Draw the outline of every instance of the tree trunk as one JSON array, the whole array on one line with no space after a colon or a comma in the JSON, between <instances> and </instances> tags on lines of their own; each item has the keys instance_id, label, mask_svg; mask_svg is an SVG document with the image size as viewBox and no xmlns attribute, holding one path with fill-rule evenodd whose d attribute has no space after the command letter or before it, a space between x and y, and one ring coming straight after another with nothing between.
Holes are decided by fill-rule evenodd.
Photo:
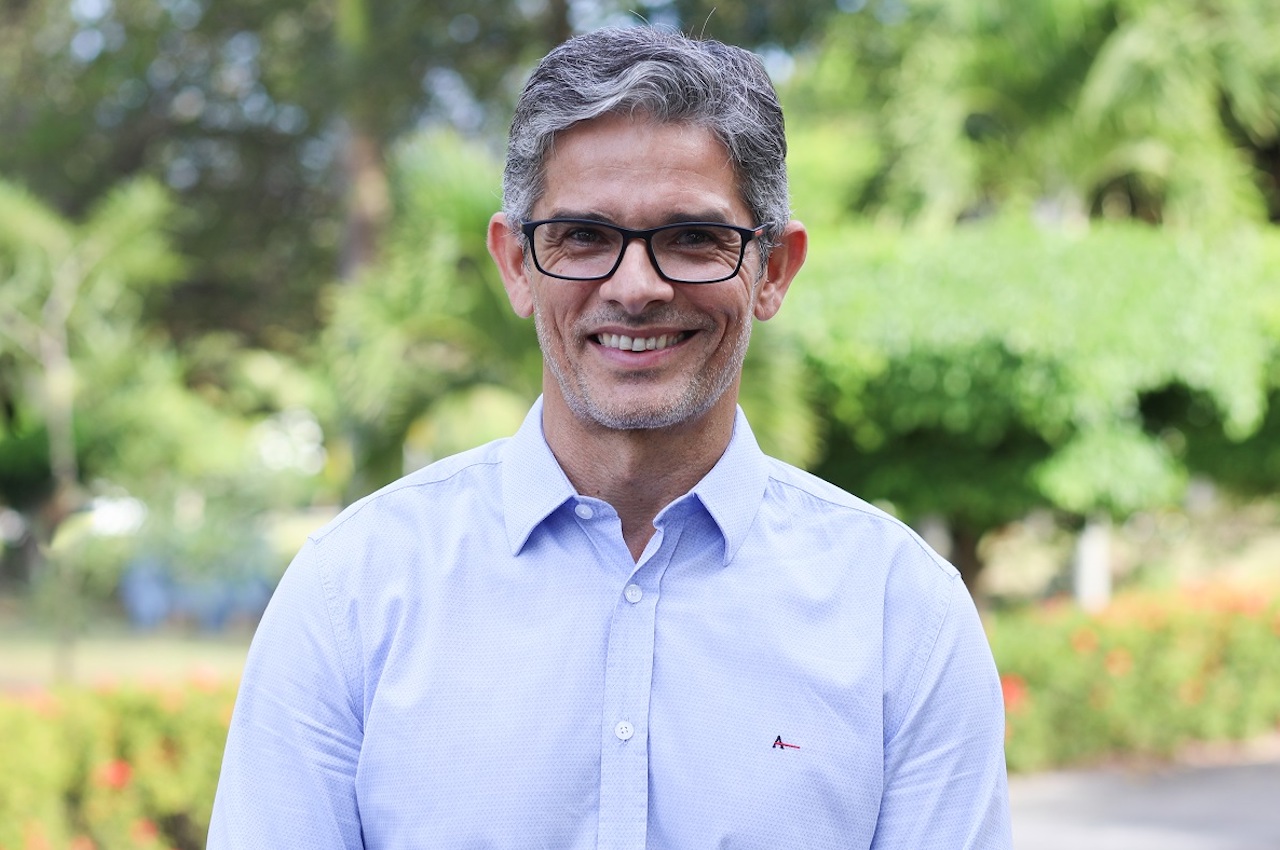
<instances>
[{"instance_id":1,"label":"tree trunk","mask_svg":"<svg viewBox=\"0 0 1280 850\"><path fill-rule=\"evenodd\" d=\"M979 543L981 539L981 533L965 527L953 527L951 531L951 561L958 571L976 605L981 609L986 608L986 598L981 586L981 579L985 564L979 553Z\"/></svg>"},{"instance_id":2,"label":"tree trunk","mask_svg":"<svg viewBox=\"0 0 1280 850\"><path fill-rule=\"evenodd\" d=\"M58 524L75 509L75 493L78 483L78 470L74 432L74 369L64 343L47 334L42 343L41 352L44 380L45 408L44 412L49 442L50 464L55 487L50 507L46 514L50 531L56 530Z\"/></svg>"},{"instance_id":3,"label":"tree trunk","mask_svg":"<svg viewBox=\"0 0 1280 850\"><path fill-rule=\"evenodd\" d=\"M70 359L64 327L47 328L40 341L40 354L44 380L45 409L44 413L49 440L50 460L55 489L43 513L43 543L50 544L63 521L80 506L79 477L74 431L74 368ZM73 677L77 600L77 578L73 564L44 558L44 567L52 569L55 633L54 680L60 682L68 681Z\"/></svg>"},{"instance_id":4,"label":"tree trunk","mask_svg":"<svg viewBox=\"0 0 1280 850\"><path fill-rule=\"evenodd\" d=\"M547 19L548 24L546 32L549 43L553 46L557 45L565 41L573 35L573 31L569 16L569 0L551 0L548 4Z\"/></svg>"},{"instance_id":5,"label":"tree trunk","mask_svg":"<svg viewBox=\"0 0 1280 850\"><path fill-rule=\"evenodd\" d=\"M1093 515L1087 519L1077 539L1073 565L1073 576L1074 594L1077 603L1083 610L1094 613L1103 609L1109 604L1112 589L1111 566L1111 520L1105 515Z\"/></svg>"},{"instance_id":6,"label":"tree trunk","mask_svg":"<svg viewBox=\"0 0 1280 850\"><path fill-rule=\"evenodd\" d=\"M343 166L347 184L347 212L340 273L344 281L352 281L377 260L384 233L390 218L390 191L381 141L373 133L352 125L343 158Z\"/></svg>"}]
</instances>

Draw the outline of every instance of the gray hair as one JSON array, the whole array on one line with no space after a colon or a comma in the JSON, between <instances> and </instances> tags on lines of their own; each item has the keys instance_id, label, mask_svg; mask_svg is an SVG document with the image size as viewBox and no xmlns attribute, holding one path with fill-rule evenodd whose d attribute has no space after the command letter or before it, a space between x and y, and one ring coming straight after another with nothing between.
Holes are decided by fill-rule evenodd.
<instances>
[{"instance_id":1,"label":"gray hair","mask_svg":"<svg viewBox=\"0 0 1280 850\"><path fill-rule=\"evenodd\" d=\"M763 237L766 248L773 243L790 217L785 159L786 143L782 112L772 84L760 60L750 52L712 40L695 40L671 31L646 27L607 28L572 38L550 52L537 66L519 98L510 130L503 182L503 208L513 229L529 219L532 208L544 190L545 164L556 135L580 122L608 115L642 115L660 123L688 123L706 127L726 146L738 184L738 192L758 224L767 225Z\"/></svg>"}]
</instances>

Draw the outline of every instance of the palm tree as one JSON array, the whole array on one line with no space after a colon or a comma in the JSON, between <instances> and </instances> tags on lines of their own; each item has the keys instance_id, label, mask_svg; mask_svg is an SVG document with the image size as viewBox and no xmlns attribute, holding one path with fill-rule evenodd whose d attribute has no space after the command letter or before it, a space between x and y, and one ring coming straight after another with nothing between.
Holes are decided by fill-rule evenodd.
<instances>
[{"instance_id":1,"label":"palm tree","mask_svg":"<svg viewBox=\"0 0 1280 850\"><path fill-rule=\"evenodd\" d=\"M83 505L75 426L79 378L78 358L91 355L95 339L110 335L137 320L136 298L145 287L173 280L181 266L170 251L165 233L172 212L168 197L154 182L130 182L109 195L82 223L69 220L14 184L0 181L0 351L27 365L37 386L37 404L47 432L53 491L38 513L37 538L46 547L61 523ZM69 675L71 630L66 618L60 636L59 673ZM68 566L59 572L60 609L65 609L76 584Z\"/></svg>"}]
</instances>

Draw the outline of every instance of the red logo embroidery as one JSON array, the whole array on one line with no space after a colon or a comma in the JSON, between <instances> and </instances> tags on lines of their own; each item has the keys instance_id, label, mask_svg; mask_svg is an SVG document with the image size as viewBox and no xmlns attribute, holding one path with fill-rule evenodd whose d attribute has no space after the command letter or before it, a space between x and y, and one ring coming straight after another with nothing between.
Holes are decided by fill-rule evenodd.
<instances>
[{"instance_id":1,"label":"red logo embroidery","mask_svg":"<svg viewBox=\"0 0 1280 850\"><path fill-rule=\"evenodd\" d=\"M791 748L800 749L799 745L784 742L779 734L775 740L771 748L778 748L782 749Z\"/></svg>"}]
</instances>

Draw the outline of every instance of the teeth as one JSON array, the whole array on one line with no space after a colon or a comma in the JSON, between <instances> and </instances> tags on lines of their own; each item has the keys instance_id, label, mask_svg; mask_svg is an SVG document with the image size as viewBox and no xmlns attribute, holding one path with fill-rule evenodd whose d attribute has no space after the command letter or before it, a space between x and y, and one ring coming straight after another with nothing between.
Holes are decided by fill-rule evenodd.
<instances>
[{"instance_id":1,"label":"teeth","mask_svg":"<svg viewBox=\"0 0 1280 850\"><path fill-rule=\"evenodd\" d=\"M596 338L599 343L605 347L628 351L638 352L648 350L661 350L683 339L684 335L680 334L661 335L656 337L633 337L625 335L611 334L599 334Z\"/></svg>"}]
</instances>

